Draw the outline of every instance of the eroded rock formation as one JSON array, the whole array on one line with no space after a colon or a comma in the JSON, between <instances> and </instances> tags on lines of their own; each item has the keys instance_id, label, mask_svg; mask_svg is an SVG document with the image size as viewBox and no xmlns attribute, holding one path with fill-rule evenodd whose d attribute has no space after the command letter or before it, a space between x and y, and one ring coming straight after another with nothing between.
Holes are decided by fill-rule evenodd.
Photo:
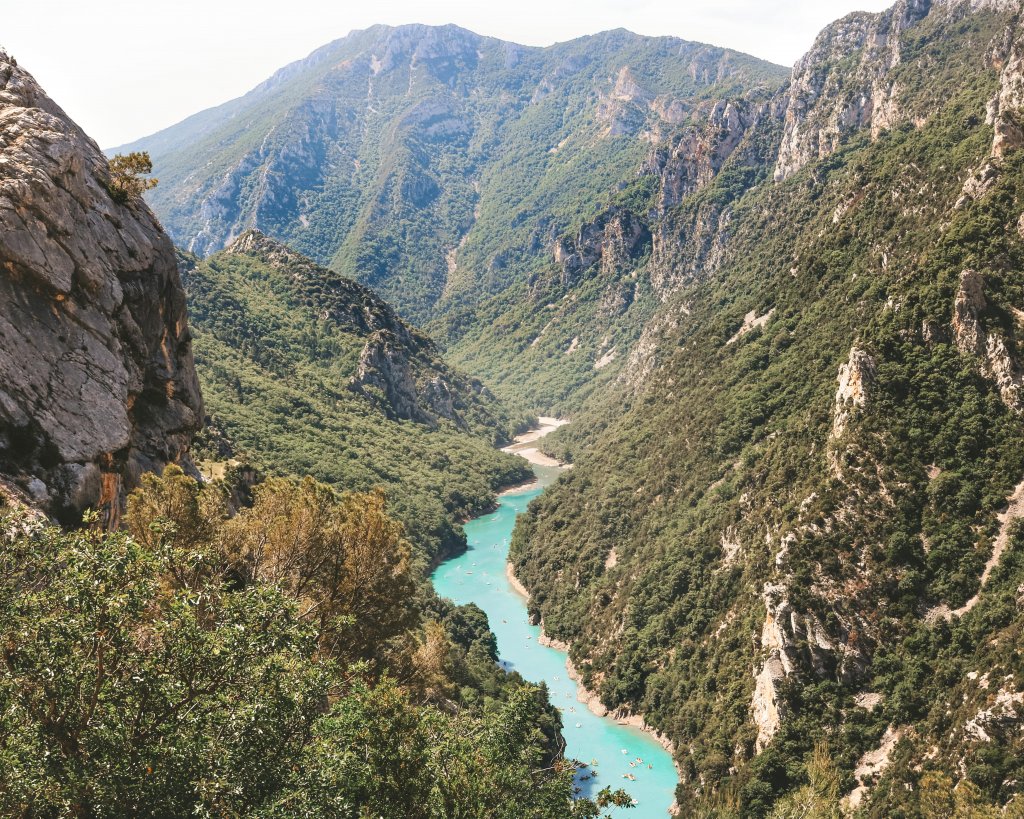
<instances>
[{"instance_id":1,"label":"eroded rock formation","mask_svg":"<svg viewBox=\"0 0 1024 819\"><path fill-rule=\"evenodd\" d=\"M185 458L192 435L202 423L202 403L192 357L185 305L173 247L148 207L136 198L121 204L110 195L107 161L99 149L7 54L0 50L0 470L26 489L36 502L61 519L75 520L86 507L100 508L108 525L116 524L126 491L136 485L141 474Z\"/></svg>"},{"instance_id":2,"label":"eroded rock formation","mask_svg":"<svg viewBox=\"0 0 1024 819\"><path fill-rule=\"evenodd\" d=\"M982 373L996 384L1002 399L1007 406L1018 411L1024 408L1024 375L1006 340L998 335L987 331L979 318L988 305L984 292L984 281L982 276L974 270L966 270L961 273L960 285L954 301L952 324L955 342L961 353L977 359Z\"/></svg>"}]
</instances>

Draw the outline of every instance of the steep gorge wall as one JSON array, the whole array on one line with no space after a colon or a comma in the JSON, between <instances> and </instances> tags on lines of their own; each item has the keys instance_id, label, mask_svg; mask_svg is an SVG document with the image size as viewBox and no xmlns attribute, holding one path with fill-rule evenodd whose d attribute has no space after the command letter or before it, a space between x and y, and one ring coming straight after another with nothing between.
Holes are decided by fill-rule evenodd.
<instances>
[{"instance_id":1,"label":"steep gorge wall","mask_svg":"<svg viewBox=\"0 0 1024 819\"><path fill-rule=\"evenodd\" d=\"M109 526L116 523L126 491L135 486L141 474L185 458L192 435L202 423L203 406L191 352L185 304L173 247L149 209L138 199L121 204L109 195L107 162L101 151L6 53L0 52L0 470L23 488L33 500L61 519L75 520L86 507L101 509Z\"/></svg>"},{"instance_id":2,"label":"steep gorge wall","mask_svg":"<svg viewBox=\"0 0 1024 819\"><path fill-rule=\"evenodd\" d=\"M792 785L771 766L799 764L812 736L827 738L839 760L887 758L872 769L881 776L899 736L906 743L883 791L859 768L859 800L902 798L913 816L920 770L938 768L981 783L969 767L984 754L997 759L1013 744L949 724L954 710L992 711L977 685L946 703L924 669L954 681L972 656L967 633L980 641L978 618L1006 612L1007 528L1020 478L1021 210L1019 2L901 2L883 15L854 15L828 28L795 70L792 85L760 110L737 141L725 118L718 138L730 155L715 169L707 149L649 164L657 193L684 195L662 213L647 211L653 248L647 273L663 301L621 369L619 389L590 401L562 444L576 455L576 468L529 512L512 546L516 569L552 636L573 644L573 662L607 706L639 710L684 748L680 802L697 816L719 786L755 815L755 786L780 793ZM1023 694L1012 670L1013 641L1003 651L997 705ZM768 177L733 192L737 165L748 162ZM1009 769L985 796L1005 805L1017 782ZM1004 736L1019 730L1019 715L995 709ZM698 161L706 162L694 188L675 184ZM950 620L960 642L951 650L942 630Z\"/></svg>"}]
</instances>

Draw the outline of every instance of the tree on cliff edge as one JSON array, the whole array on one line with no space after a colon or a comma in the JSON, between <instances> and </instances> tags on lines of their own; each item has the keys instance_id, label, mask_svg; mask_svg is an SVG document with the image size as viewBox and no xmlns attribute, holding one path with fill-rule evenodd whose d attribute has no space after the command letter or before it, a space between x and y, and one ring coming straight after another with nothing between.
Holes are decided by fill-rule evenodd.
<instances>
[{"instance_id":1,"label":"tree on cliff edge","mask_svg":"<svg viewBox=\"0 0 1024 819\"><path fill-rule=\"evenodd\" d=\"M154 188L158 183L157 179L143 176L152 173L152 163L148 152L131 152L127 154L119 154L110 159L109 168L111 177L108 189L115 200L122 203L126 202L131 198L140 196L147 190Z\"/></svg>"}]
</instances>

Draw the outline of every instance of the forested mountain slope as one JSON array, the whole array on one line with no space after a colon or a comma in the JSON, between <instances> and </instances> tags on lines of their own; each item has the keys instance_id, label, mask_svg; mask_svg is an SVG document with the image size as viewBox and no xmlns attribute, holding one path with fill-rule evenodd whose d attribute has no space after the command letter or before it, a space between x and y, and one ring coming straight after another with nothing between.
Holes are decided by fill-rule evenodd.
<instances>
[{"instance_id":1,"label":"forested mountain slope","mask_svg":"<svg viewBox=\"0 0 1024 819\"><path fill-rule=\"evenodd\" d=\"M639 712L676 742L683 815L796 815L801 802L846 803L872 816L986 815L1014 801L1021 777L1021 535L1016 519L1024 500L1023 231L1024 27L1018 0L901 0L884 14L853 14L824 30L784 87L778 69L729 52L615 32L542 50L522 49L449 28L370 29L327 47L245 97L144 141L167 184L153 201L180 240L205 253L255 225L343 272L373 284L448 345L453 360L526 408L572 409L575 421L547 443L576 466L532 507L513 540L513 563L550 635L571 643L574 665L609 707Z\"/></svg>"},{"instance_id":2,"label":"forested mountain slope","mask_svg":"<svg viewBox=\"0 0 1024 819\"><path fill-rule=\"evenodd\" d=\"M359 284L323 268L256 231L247 231L226 249L204 260L182 256L196 358L207 406L219 429L261 469L278 474L312 475L341 489L365 491L381 485L390 491L392 508L429 559L459 548L460 537L453 528L456 521L486 508L499 488L525 479L531 474L523 461L494 448L510 439L515 423L501 404L478 382L446 367L431 339L402 321L388 304Z\"/></svg>"},{"instance_id":3,"label":"forested mountain slope","mask_svg":"<svg viewBox=\"0 0 1024 819\"><path fill-rule=\"evenodd\" d=\"M685 815L765 815L780 796L813 780L820 803L846 795L867 816L985 815L1014 799L1020 784L1022 675L1020 526L1024 449L1022 386L1024 156L1021 137L1023 28L1018 3L903 1L882 15L855 14L827 29L715 179L647 224L653 236L652 278L678 276L613 386L590 398L573 425L554 435L551 446L575 459L575 468L534 504L513 540L514 565L550 635L571 642L574 665L610 707L639 712L676 742L683 775L678 797ZM765 181L745 186L742 166L761 162ZM651 186L663 199L666 177Z\"/></svg>"},{"instance_id":4,"label":"forested mountain slope","mask_svg":"<svg viewBox=\"0 0 1024 819\"><path fill-rule=\"evenodd\" d=\"M612 201L637 199L630 183L649 157L651 147L695 122L707 130L738 126L779 89L785 70L733 51L667 38L644 37L618 30L544 48L530 48L483 37L455 27L376 26L325 46L241 98L119 150L149 150L161 183L149 200L180 247L204 256L254 226L331 268L367 284L451 349L454 356L500 392L535 409L551 405L544 388L511 378L542 366L568 397L596 373L594 365L615 343L604 335L622 333L624 345L652 299L649 287L630 278L637 259L650 252L649 236L624 235L617 293L603 298L603 288L587 285L575 296L584 264L563 276L554 261L558 246ZM595 316L608 327L580 338L579 355L564 356L579 326ZM636 300L636 315L620 316ZM534 308L552 302L548 316ZM542 341L532 344L550 322Z\"/></svg>"}]
</instances>

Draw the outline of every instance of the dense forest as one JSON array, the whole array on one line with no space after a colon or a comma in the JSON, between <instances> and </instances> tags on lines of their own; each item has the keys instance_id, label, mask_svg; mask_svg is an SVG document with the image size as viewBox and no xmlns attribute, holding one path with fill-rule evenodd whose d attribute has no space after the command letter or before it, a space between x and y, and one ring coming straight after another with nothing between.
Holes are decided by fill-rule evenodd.
<instances>
[{"instance_id":1,"label":"dense forest","mask_svg":"<svg viewBox=\"0 0 1024 819\"><path fill-rule=\"evenodd\" d=\"M339 493L311 479L268 479L255 490L252 505L229 516L229 494L222 482L201 485L172 465L160 479L150 475L130 498L123 532L63 531L9 507L0 519L0 638L4 647L0 678L0 812L7 816L397 816L592 817L621 798L607 789L593 801L571 798L573 767L559 756L559 718L542 690L497 667L494 638L480 609L454 606L437 598L414 568L402 527L386 515L380 493Z\"/></svg>"},{"instance_id":2,"label":"dense forest","mask_svg":"<svg viewBox=\"0 0 1024 819\"><path fill-rule=\"evenodd\" d=\"M826 28L791 72L731 50L617 30L541 49L514 45L449 26L377 26L331 43L239 98L124 148L140 152L111 161L0 51L0 206L0 268L0 814L18 816L595 817L632 801L611 788L583 799L548 690L504 669L484 610L438 598L427 578L432 567L467 547L461 523L493 508L498 491L533 476L525 461L500 450L544 414L572 418L536 446L571 466L519 516L508 554L534 626L567 649L583 700L621 723L644 721L674 753L680 817L1024 817L1024 10L1020 0L899 0L882 14L854 13Z\"/></svg>"},{"instance_id":3,"label":"dense forest","mask_svg":"<svg viewBox=\"0 0 1024 819\"><path fill-rule=\"evenodd\" d=\"M736 191L726 168L709 186L665 217L664 236L682 235L708 207L729 212L729 238L713 271L675 292L656 329L656 342L639 348L630 373L586 404L580 419L545 442L550 451L575 460L575 469L530 509L513 542L513 560L549 633L572 643L574 664L609 706L639 712L681 745L683 815L767 815L780 796L806 784L824 749L836 767L838 796L854 795L864 816L1001 816L1000 806L1021 810L1019 728L1021 533L1015 518L1024 463L1019 377L1020 354L1022 158L1013 151L990 159L997 131L985 119L985 103L1000 93L1000 78L987 49L1005 35L1006 15L937 7L901 32L901 61L883 81L897 89L901 121L873 136L867 129L849 134L826 159L810 162L787 178ZM883 16L863 16L873 32L895 22L908 5ZM866 46L846 58L850 73L874 56ZM839 24L818 41L838 49L844 29ZM886 765L863 767L881 746ZM810 63L807 73L839 68Z\"/></svg>"},{"instance_id":4,"label":"dense forest","mask_svg":"<svg viewBox=\"0 0 1024 819\"><path fill-rule=\"evenodd\" d=\"M147 150L161 183L147 198L178 246L200 255L210 254L253 225L329 268L371 287L446 348L450 361L486 381L500 398L534 413L567 401L594 376L596 361L634 342L657 299L646 279L632 276L637 267L624 252L615 296L589 275L552 271L553 245L564 236L573 235L610 205L640 203L651 185L632 182L649 162L652 144L669 144L678 131L721 115L728 105L754 111L783 85L788 70L737 52L669 37L645 37L620 29L538 49L484 37L454 26L374 26L327 45L241 97L116 151ZM608 375L622 364L613 353L600 373Z\"/></svg>"}]
</instances>

